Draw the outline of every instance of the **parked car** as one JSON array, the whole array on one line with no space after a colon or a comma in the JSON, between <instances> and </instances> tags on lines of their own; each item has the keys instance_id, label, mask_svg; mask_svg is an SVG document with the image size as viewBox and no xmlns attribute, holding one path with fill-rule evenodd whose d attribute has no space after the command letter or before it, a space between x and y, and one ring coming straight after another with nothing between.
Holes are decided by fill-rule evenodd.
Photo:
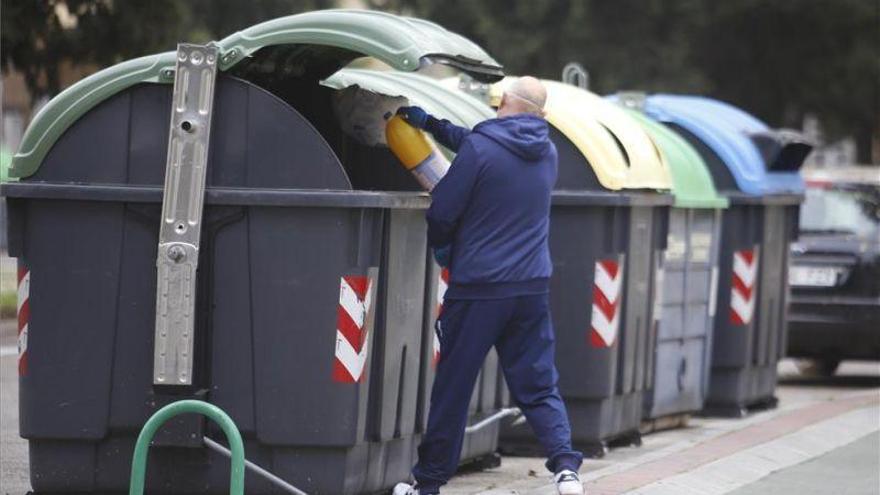
<instances>
[{"instance_id":1,"label":"parked car","mask_svg":"<svg viewBox=\"0 0 880 495\"><path fill-rule=\"evenodd\" d=\"M800 237L792 246L789 276L791 291L787 350L789 356L808 359L801 363L801 370L827 376L832 375L843 359L880 360L880 168L873 167L855 172L825 172L805 175L807 182L806 197L800 211Z\"/></svg>"}]
</instances>

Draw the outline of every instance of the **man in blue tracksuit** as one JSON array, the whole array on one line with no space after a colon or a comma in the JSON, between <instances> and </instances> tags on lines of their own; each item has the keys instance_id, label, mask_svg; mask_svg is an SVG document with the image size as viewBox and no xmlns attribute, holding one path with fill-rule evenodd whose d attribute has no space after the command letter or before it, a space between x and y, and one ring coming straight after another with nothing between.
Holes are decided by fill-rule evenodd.
<instances>
[{"instance_id":1,"label":"man in blue tracksuit","mask_svg":"<svg viewBox=\"0 0 880 495\"><path fill-rule=\"evenodd\" d=\"M450 268L450 282L437 328L442 350L432 391L427 430L418 451L419 459L413 471L416 485L398 484L394 495L435 495L457 469L467 418L467 408L478 373L491 346L496 348L510 392L545 449L559 494L578 495L584 492L577 475L583 456L572 449L569 421L557 387L558 376L554 361L554 336L549 307L549 279L552 269L548 241L551 194L557 175L557 152L549 138L548 125L542 115L547 92L538 79L527 77L518 79L504 94L496 118L480 123L472 131L435 118L416 107L404 107L398 112L412 124L431 133L439 143L458 153L448 172L432 191L432 204L427 213L428 240L439 263Z\"/></svg>"}]
</instances>

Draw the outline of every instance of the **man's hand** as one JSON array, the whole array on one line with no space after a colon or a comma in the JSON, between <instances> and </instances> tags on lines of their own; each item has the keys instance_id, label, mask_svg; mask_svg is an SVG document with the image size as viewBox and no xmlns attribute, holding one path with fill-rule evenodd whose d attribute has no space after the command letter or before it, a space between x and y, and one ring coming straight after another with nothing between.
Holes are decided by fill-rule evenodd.
<instances>
[{"instance_id":1,"label":"man's hand","mask_svg":"<svg viewBox=\"0 0 880 495\"><path fill-rule=\"evenodd\" d=\"M437 248L433 248L433 255L435 260L440 266L444 268L448 268L451 258L451 245L447 245Z\"/></svg>"},{"instance_id":2,"label":"man's hand","mask_svg":"<svg viewBox=\"0 0 880 495\"><path fill-rule=\"evenodd\" d=\"M428 112L417 106L404 106L397 109L397 114L402 116L408 123L414 127L421 129L425 129L429 118Z\"/></svg>"}]
</instances>

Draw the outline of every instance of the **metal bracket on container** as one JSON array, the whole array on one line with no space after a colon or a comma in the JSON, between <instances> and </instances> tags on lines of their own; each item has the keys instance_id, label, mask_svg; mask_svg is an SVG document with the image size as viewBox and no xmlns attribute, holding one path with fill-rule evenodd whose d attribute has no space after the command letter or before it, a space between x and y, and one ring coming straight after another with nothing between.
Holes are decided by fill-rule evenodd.
<instances>
[{"instance_id":1,"label":"metal bracket on container","mask_svg":"<svg viewBox=\"0 0 880 495\"><path fill-rule=\"evenodd\" d=\"M192 381L196 278L212 111L218 59L218 47L214 45L178 44L162 210L157 259L157 293L153 381L157 385L190 385Z\"/></svg>"}]
</instances>

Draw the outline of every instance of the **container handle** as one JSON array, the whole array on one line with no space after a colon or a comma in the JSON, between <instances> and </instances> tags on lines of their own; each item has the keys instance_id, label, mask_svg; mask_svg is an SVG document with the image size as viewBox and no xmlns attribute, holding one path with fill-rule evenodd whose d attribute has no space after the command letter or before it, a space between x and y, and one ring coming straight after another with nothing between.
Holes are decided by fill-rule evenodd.
<instances>
[{"instance_id":1,"label":"container handle","mask_svg":"<svg viewBox=\"0 0 880 495\"><path fill-rule=\"evenodd\" d=\"M585 90L589 90L589 73L580 63L574 62L570 62L564 66L561 76L562 82Z\"/></svg>"}]
</instances>

